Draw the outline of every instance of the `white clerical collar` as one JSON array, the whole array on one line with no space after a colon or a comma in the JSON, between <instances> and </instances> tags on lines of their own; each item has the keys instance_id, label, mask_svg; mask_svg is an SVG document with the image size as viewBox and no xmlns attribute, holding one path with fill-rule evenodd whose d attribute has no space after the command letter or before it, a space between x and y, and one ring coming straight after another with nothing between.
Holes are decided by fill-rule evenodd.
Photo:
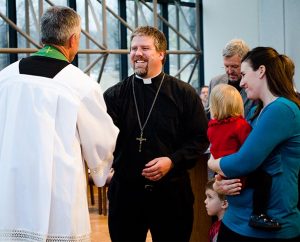
<instances>
[{"instance_id":1,"label":"white clerical collar","mask_svg":"<svg viewBox=\"0 0 300 242\"><path fill-rule=\"evenodd\" d=\"M159 74L150 78L143 78L137 75L136 76L137 78L142 79L144 84L151 84L152 83L152 79L158 76L160 73Z\"/></svg>"}]
</instances>

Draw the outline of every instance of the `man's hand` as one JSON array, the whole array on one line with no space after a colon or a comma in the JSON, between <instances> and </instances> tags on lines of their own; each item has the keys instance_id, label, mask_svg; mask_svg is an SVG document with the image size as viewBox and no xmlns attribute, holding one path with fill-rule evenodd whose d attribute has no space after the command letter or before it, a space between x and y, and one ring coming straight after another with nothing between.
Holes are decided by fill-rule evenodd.
<instances>
[{"instance_id":1,"label":"man's hand","mask_svg":"<svg viewBox=\"0 0 300 242\"><path fill-rule=\"evenodd\" d=\"M104 184L109 185L112 178L114 174L114 170L115 169L111 168L107 178L106 181L106 183Z\"/></svg>"},{"instance_id":2,"label":"man's hand","mask_svg":"<svg viewBox=\"0 0 300 242\"><path fill-rule=\"evenodd\" d=\"M240 181L240 179L223 179L221 175L217 174L216 176L215 174L215 181L213 185L213 189L217 192L221 194L230 195L239 195L242 188L242 184Z\"/></svg>"},{"instance_id":3,"label":"man's hand","mask_svg":"<svg viewBox=\"0 0 300 242\"><path fill-rule=\"evenodd\" d=\"M148 162L142 172L142 175L146 178L152 181L156 181L159 180L168 173L173 166L173 164L170 158L166 157L158 157L160 158L156 158Z\"/></svg>"}]
</instances>

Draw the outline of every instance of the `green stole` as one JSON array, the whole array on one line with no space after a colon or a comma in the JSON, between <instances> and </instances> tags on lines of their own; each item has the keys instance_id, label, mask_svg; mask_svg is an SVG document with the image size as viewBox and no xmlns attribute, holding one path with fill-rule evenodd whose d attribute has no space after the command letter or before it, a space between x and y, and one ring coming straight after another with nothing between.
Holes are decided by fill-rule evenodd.
<instances>
[{"instance_id":1,"label":"green stole","mask_svg":"<svg viewBox=\"0 0 300 242\"><path fill-rule=\"evenodd\" d=\"M45 45L43 48L33 54L32 56L41 56L53 58L69 62L65 56L56 48L52 46L48 45Z\"/></svg>"}]
</instances>

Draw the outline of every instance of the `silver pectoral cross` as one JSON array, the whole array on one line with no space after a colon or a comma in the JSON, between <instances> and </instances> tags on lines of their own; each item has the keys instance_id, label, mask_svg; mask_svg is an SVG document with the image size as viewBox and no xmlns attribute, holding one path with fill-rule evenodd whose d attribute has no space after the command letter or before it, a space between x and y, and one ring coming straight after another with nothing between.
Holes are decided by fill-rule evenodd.
<instances>
[{"instance_id":1,"label":"silver pectoral cross","mask_svg":"<svg viewBox=\"0 0 300 242\"><path fill-rule=\"evenodd\" d=\"M141 132L140 137L136 138L137 141L139 141L139 152L141 152L142 146L142 142L146 141L146 138L143 138L143 132Z\"/></svg>"}]
</instances>

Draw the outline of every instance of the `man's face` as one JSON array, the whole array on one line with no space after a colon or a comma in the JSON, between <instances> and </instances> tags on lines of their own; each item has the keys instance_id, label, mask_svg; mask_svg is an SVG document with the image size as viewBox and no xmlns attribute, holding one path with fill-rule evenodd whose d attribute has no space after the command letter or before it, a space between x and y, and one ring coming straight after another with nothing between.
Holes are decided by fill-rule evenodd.
<instances>
[{"instance_id":1,"label":"man's face","mask_svg":"<svg viewBox=\"0 0 300 242\"><path fill-rule=\"evenodd\" d=\"M241 79L241 58L237 55L236 55L229 57L225 57L223 58L224 66L226 73L228 76L229 80L233 81L237 81Z\"/></svg>"},{"instance_id":2,"label":"man's face","mask_svg":"<svg viewBox=\"0 0 300 242\"><path fill-rule=\"evenodd\" d=\"M204 106L204 104L206 105L208 100L208 96L209 92L208 87L202 87L200 93L200 97Z\"/></svg>"},{"instance_id":3,"label":"man's face","mask_svg":"<svg viewBox=\"0 0 300 242\"><path fill-rule=\"evenodd\" d=\"M162 68L162 61L165 54L156 50L153 37L147 36L136 36L132 39L131 44L130 57L131 65L135 73L136 74L141 77L146 78L152 77L160 73Z\"/></svg>"}]
</instances>

